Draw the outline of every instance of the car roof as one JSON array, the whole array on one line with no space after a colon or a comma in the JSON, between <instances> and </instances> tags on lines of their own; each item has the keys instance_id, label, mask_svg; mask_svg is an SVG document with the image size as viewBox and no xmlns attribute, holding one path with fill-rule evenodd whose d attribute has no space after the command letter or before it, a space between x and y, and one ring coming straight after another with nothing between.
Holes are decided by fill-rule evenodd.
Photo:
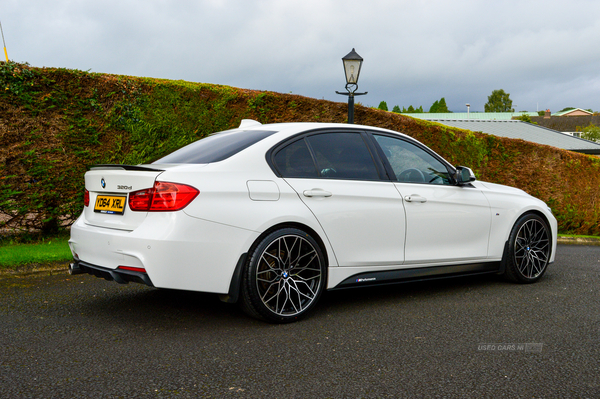
<instances>
[{"instance_id":1,"label":"car roof","mask_svg":"<svg viewBox=\"0 0 600 399\"><path fill-rule=\"evenodd\" d=\"M378 127L355 124L333 123L309 122L286 122L282 123L262 124L254 124L251 126L244 126L239 130L268 130L277 131L274 135L279 140L300 133L308 132L313 130L328 129L342 129L363 130L378 131L384 133L389 133L412 139L405 134L395 131Z\"/></svg>"}]
</instances>

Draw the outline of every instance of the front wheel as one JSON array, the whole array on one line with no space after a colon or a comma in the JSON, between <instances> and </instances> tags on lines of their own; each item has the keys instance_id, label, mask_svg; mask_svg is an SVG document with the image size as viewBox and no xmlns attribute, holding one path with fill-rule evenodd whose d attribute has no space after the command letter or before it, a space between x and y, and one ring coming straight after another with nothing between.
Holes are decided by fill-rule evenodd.
<instances>
[{"instance_id":1,"label":"front wheel","mask_svg":"<svg viewBox=\"0 0 600 399\"><path fill-rule=\"evenodd\" d=\"M244 272L242 283L242 309L250 316L276 323L285 323L295 321L301 318L315 305L323 291L326 283L326 268L325 259L319 244L307 233L297 228L283 228L272 233L261 240L249 254L249 259Z\"/></svg>"},{"instance_id":2,"label":"front wheel","mask_svg":"<svg viewBox=\"0 0 600 399\"><path fill-rule=\"evenodd\" d=\"M550 258L551 250L551 235L550 230L546 222L539 216L535 214L526 214L517 220L510 234L508 252L506 262L506 277L514 282L523 283L533 283L540 279L545 272Z\"/></svg>"}]
</instances>

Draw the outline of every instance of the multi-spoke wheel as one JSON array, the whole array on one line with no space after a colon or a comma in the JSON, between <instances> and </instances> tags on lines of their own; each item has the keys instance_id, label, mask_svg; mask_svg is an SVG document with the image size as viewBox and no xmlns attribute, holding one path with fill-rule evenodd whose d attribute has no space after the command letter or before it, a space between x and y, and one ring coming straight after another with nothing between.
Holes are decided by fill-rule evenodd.
<instances>
[{"instance_id":1,"label":"multi-spoke wheel","mask_svg":"<svg viewBox=\"0 0 600 399\"><path fill-rule=\"evenodd\" d=\"M519 219L514 226L509 239L508 258L506 264L506 276L513 281L523 283L531 283L539 280L546 270L551 253L551 234L547 224L540 216L533 214L526 214Z\"/></svg>"},{"instance_id":2,"label":"multi-spoke wheel","mask_svg":"<svg viewBox=\"0 0 600 399\"><path fill-rule=\"evenodd\" d=\"M249 260L244 273L242 288L242 309L252 316L272 322L284 323L294 321L305 315L314 305L318 300L326 283L326 265L320 246L310 235L301 230L293 228L284 228L271 233L258 244L249 255Z\"/></svg>"}]
</instances>

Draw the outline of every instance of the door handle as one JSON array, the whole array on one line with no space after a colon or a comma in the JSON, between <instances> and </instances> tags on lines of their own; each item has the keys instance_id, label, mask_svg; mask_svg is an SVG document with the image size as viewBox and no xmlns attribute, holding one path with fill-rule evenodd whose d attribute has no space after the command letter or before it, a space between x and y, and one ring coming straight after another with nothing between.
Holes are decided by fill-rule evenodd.
<instances>
[{"instance_id":1,"label":"door handle","mask_svg":"<svg viewBox=\"0 0 600 399\"><path fill-rule=\"evenodd\" d=\"M405 201L410 202L418 202L423 203L427 202L427 199L417 194L412 194L414 195L408 195L404 197Z\"/></svg>"},{"instance_id":2,"label":"door handle","mask_svg":"<svg viewBox=\"0 0 600 399\"><path fill-rule=\"evenodd\" d=\"M306 197L331 197L333 193L320 189L313 189L311 190L305 190L302 194Z\"/></svg>"}]
</instances>

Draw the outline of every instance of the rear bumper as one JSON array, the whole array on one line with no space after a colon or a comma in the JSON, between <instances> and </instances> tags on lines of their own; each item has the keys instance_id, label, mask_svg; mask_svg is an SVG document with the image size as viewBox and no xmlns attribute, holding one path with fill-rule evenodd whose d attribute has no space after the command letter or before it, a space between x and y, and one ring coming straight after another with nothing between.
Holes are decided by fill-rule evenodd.
<instances>
[{"instance_id":1,"label":"rear bumper","mask_svg":"<svg viewBox=\"0 0 600 399\"><path fill-rule=\"evenodd\" d=\"M74 257L85 272L114 281L137 281L141 278L143 283L159 288L175 289L223 294L228 294L236 265L241 255L244 254L258 236L256 232L190 217L182 212L149 214L141 224L133 231L127 231L94 226L87 223L84 217L79 218L71 227L71 237L69 244ZM122 267L144 269L150 285L136 272L125 271Z\"/></svg>"},{"instance_id":2,"label":"rear bumper","mask_svg":"<svg viewBox=\"0 0 600 399\"><path fill-rule=\"evenodd\" d=\"M72 264L69 265L69 272L72 274L86 273L110 281L114 281L120 284L127 284L130 282L134 282L144 284L153 287L155 287L147 273L138 272L126 270L118 270L110 269L95 265L90 264L76 259Z\"/></svg>"}]
</instances>

